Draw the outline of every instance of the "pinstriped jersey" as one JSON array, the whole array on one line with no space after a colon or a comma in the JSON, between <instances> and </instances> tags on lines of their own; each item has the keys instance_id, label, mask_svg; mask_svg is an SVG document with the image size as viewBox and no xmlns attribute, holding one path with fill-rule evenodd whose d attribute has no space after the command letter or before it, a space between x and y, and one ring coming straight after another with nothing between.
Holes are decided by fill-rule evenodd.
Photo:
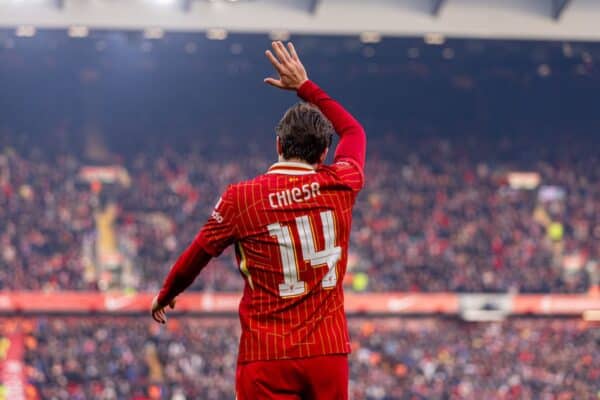
<instances>
[{"instance_id":1,"label":"pinstriped jersey","mask_svg":"<svg viewBox=\"0 0 600 400\"><path fill-rule=\"evenodd\" d=\"M229 245L234 244L240 271L245 280L245 287L239 310L242 331L238 362L295 358L348 353L350 349L344 310L343 277L346 271L347 255L353 208L356 196L363 184L363 171L352 159L341 159L331 165L315 168L304 163L282 162L274 164L266 173L251 180L229 186L218 202L209 220L198 235L201 245L211 254L217 256Z\"/></svg>"}]
</instances>

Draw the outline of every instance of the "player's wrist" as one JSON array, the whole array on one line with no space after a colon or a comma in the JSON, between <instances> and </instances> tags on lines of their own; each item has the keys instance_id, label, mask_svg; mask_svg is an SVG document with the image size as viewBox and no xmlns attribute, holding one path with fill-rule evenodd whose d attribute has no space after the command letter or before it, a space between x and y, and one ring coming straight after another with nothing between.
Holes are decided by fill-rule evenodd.
<instances>
[{"instance_id":1,"label":"player's wrist","mask_svg":"<svg viewBox=\"0 0 600 400\"><path fill-rule=\"evenodd\" d=\"M163 289L157 295L155 299L156 303L156 305L160 308L165 308L168 303L169 302L165 300L166 294Z\"/></svg>"},{"instance_id":2,"label":"player's wrist","mask_svg":"<svg viewBox=\"0 0 600 400\"><path fill-rule=\"evenodd\" d=\"M300 81L297 85L297 90L301 88L305 83L309 81L308 77L304 77L304 78L300 80Z\"/></svg>"},{"instance_id":3,"label":"player's wrist","mask_svg":"<svg viewBox=\"0 0 600 400\"><path fill-rule=\"evenodd\" d=\"M311 81L307 78L303 80L295 87L295 89L299 94L302 91L303 87L307 86L308 82L310 82Z\"/></svg>"},{"instance_id":4,"label":"player's wrist","mask_svg":"<svg viewBox=\"0 0 600 400\"><path fill-rule=\"evenodd\" d=\"M314 103L314 97L319 91L320 87L308 78L296 91L297 95L303 100L309 102Z\"/></svg>"}]
</instances>

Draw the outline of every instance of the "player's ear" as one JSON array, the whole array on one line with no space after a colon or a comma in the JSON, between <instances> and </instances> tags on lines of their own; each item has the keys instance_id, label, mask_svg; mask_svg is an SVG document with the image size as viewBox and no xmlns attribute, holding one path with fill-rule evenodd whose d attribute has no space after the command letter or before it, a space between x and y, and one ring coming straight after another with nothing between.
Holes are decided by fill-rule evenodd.
<instances>
[{"instance_id":1,"label":"player's ear","mask_svg":"<svg viewBox=\"0 0 600 400\"><path fill-rule=\"evenodd\" d=\"M325 148L325 149L321 155L320 158L319 163L322 164L324 163L327 157L328 152L329 148Z\"/></svg>"}]
</instances>

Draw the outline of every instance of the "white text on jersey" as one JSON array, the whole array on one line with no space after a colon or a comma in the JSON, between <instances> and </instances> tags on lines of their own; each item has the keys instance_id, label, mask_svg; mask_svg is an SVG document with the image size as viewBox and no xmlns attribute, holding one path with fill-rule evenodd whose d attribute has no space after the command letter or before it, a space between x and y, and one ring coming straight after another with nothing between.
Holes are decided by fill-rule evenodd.
<instances>
[{"instance_id":1,"label":"white text on jersey","mask_svg":"<svg viewBox=\"0 0 600 400\"><path fill-rule=\"evenodd\" d=\"M274 193L270 193L268 197L271 208L279 208L290 205L293 203L300 203L305 202L320 195L320 187L318 182L313 182L309 184L305 184L300 187L295 187Z\"/></svg>"}]
</instances>

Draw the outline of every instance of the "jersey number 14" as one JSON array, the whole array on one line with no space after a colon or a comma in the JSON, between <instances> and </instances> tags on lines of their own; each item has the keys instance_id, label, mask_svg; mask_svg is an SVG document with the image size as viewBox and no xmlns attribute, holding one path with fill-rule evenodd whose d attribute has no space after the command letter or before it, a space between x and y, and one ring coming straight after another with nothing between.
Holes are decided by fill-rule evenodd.
<instances>
[{"instance_id":1,"label":"jersey number 14","mask_svg":"<svg viewBox=\"0 0 600 400\"><path fill-rule=\"evenodd\" d=\"M335 245L335 225L333 211L325 211L320 213L323 228L324 250L316 251L316 242L313 231L313 225L308 215L297 217L295 221L302 250L302 258L314 268L327 266L328 271L322 280L322 287L326 289L335 287L338 279L336 265L341 257L341 247ZM299 275L298 259L296 254L291 227L283 226L277 222L268 226L269 234L276 237L279 245L281 261L283 268L284 282L279 284L279 293L281 297L289 297L303 295L306 290L306 283L300 280Z\"/></svg>"}]
</instances>

